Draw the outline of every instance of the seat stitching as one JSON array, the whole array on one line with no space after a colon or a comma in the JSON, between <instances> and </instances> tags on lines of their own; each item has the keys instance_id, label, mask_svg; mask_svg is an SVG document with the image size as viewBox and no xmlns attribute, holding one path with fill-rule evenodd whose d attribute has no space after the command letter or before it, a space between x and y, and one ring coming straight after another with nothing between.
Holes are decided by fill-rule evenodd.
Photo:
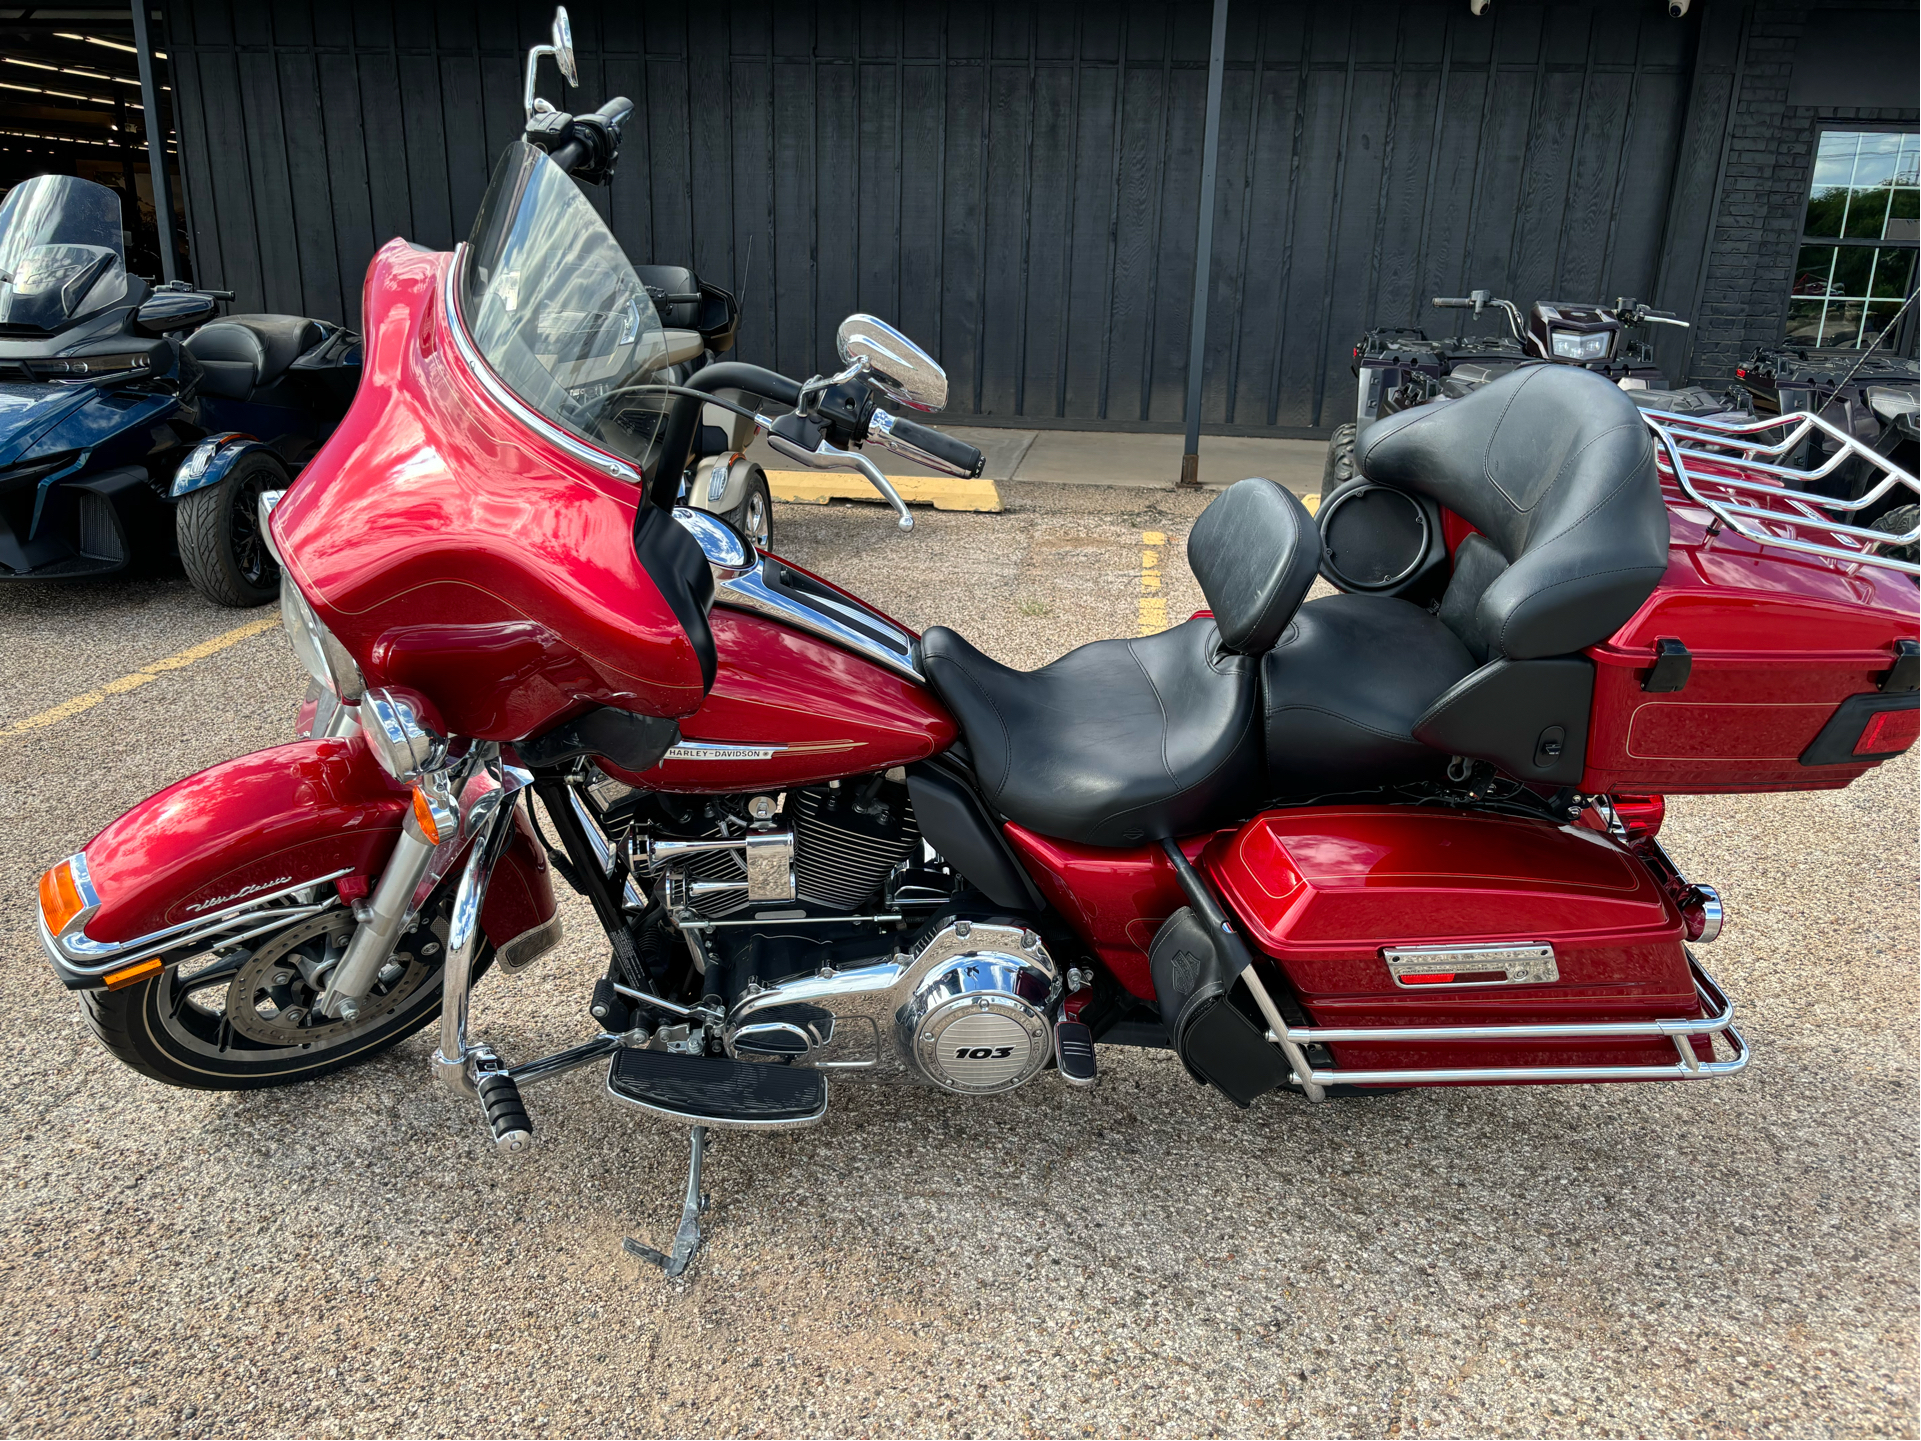
<instances>
[{"instance_id":1,"label":"seat stitching","mask_svg":"<svg viewBox=\"0 0 1921 1441\"><path fill-rule=\"evenodd\" d=\"M1167 752L1167 747L1171 724L1167 707L1152 677L1136 652L1136 641L1127 641L1128 651L1145 678L1162 714L1162 731L1161 752L1163 769L1170 781L1178 786L1178 780L1173 773Z\"/></svg>"},{"instance_id":2,"label":"seat stitching","mask_svg":"<svg viewBox=\"0 0 1921 1441\"><path fill-rule=\"evenodd\" d=\"M1656 569L1651 566L1637 566L1590 572L1540 587L1529 594L1525 601L1531 602L1553 589L1618 574L1644 575ZM1517 604L1504 621L1494 641L1506 657L1505 638L1509 629L1514 623L1521 607ZM1656 574L1665 573L1664 564Z\"/></svg>"},{"instance_id":3,"label":"seat stitching","mask_svg":"<svg viewBox=\"0 0 1921 1441\"><path fill-rule=\"evenodd\" d=\"M1122 810L1110 813L1102 819L1110 822L1121 817L1163 805L1177 796L1199 788L1236 758L1239 742L1228 748L1219 761L1206 772L1189 784L1183 786L1174 778L1177 789L1169 795ZM1248 717L1242 728L1242 734L1253 728L1255 716L1254 708L1249 706Z\"/></svg>"},{"instance_id":4,"label":"seat stitching","mask_svg":"<svg viewBox=\"0 0 1921 1441\"><path fill-rule=\"evenodd\" d=\"M1407 735L1381 729L1335 711L1312 705L1289 703L1277 709L1265 712L1270 719L1291 710L1296 710L1321 714L1385 739L1406 740L1411 739L1411 732Z\"/></svg>"},{"instance_id":5,"label":"seat stitching","mask_svg":"<svg viewBox=\"0 0 1921 1441\"><path fill-rule=\"evenodd\" d=\"M951 668L975 689L993 712L1002 732L1005 757L1002 776L991 793L997 800L1004 791L1012 770L1013 750L1009 728L998 706L987 689L960 664L945 656L926 656L927 663L945 665Z\"/></svg>"},{"instance_id":6,"label":"seat stitching","mask_svg":"<svg viewBox=\"0 0 1921 1441\"><path fill-rule=\"evenodd\" d=\"M1508 414L1523 392L1547 367L1543 366L1523 375L1490 431L1483 459L1483 474L1488 483L1498 492L1516 514L1526 515L1532 507L1523 507L1514 499L1494 476L1491 469L1491 454Z\"/></svg>"},{"instance_id":7,"label":"seat stitching","mask_svg":"<svg viewBox=\"0 0 1921 1441\"><path fill-rule=\"evenodd\" d=\"M1569 520L1561 529L1537 541L1529 540L1523 553L1549 544L1572 531L1605 506L1635 481L1639 473L1637 469L1622 476L1616 485L1594 501L1585 511ZM1562 467L1563 471L1590 446L1621 431L1634 428L1624 424L1613 428L1597 436L1573 455ZM1561 484L1558 472L1551 490ZM1649 441L1649 451L1653 447Z\"/></svg>"}]
</instances>

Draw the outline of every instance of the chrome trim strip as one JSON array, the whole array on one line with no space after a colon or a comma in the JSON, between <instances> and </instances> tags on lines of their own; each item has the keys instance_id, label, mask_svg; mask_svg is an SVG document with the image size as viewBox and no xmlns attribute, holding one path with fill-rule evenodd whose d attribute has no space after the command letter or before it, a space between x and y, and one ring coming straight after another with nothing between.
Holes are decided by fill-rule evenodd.
<instances>
[{"instance_id":1,"label":"chrome trim strip","mask_svg":"<svg viewBox=\"0 0 1921 1441\"><path fill-rule=\"evenodd\" d=\"M716 577L716 604L767 616L832 642L919 684L926 685L928 679L920 667L918 641L905 631L866 608L844 600L836 608L896 640L891 647L843 622L827 611L797 600L768 585L760 567L732 577ZM779 564L770 560L761 564Z\"/></svg>"},{"instance_id":2,"label":"chrome trim strip","mask_svg":"<svg viewBox=\"0 0 1921 1441\"><path fill-rule=\"evenodd\" d=\"M40 923L44 943L51 953L56 946L62 958L60 964L81 976L96 977L104 974L131 953L171 949L210 938L235 924L253 921L271 902L349 874L353 867L342 867L336 871L253 897L210 916L196 918L123 942L99 942L83 935L55 938L47 935L44 919ZM290 920L309 911L285 912Z\"/></svg>"},{"instance_id":3,"label":"chrome trim strip","mask_svg":"<svg viewBox=\"0 0 1921 1441\"><path fill-rule=\"evenodd\" d=\"M1417 1084L1447 1082L1599 1081L1705 1079L1735 1074L1744 1069L1752 1057L1746 1041L1732 1023L1734 1007L1710 975L1690 956L1690 968L1700 1003L1710 1014L1700 1019L1639 1022L1425 1027L1287 1027L1283 1035L1289 1042L1371 1042L1400 1043L1434 1041L1557 1039L1603 1039L1665 1036L1674 1040L1681 1055L1673 1064L1606 1066L1483 1067L1385 1070L1309 1070L1305 1083L1319 1088L1335 1084ZM1731 1060L1702 1062L1683 1050L1691 1036L1718 1033L1737 1052ZM1270 1030L1268 1040L1279 1044L1283 1037ZM1297 1069L1291 1078L1299 1085L1303 1080Z\"/></svg>"},{"instance_id":4,"label":"chrome trim strip","mask_svg":"<svg viewBox=\"0 0 1921 1441\"><path fill-rule=\"evenodd\" d=\"M469 246L464 241L457 244L443 281L443 305L447 318L447 326L463 363L493 398L522 423L544 439L609 476L637 485L643 481L640 471L592 447L533 410L504 384L482 357L467 330L458 305L458 282L468 260Z\"/></svg>"},{"instance_id":5,"label":"chrome trim strip","mask_svg":"<svg viewBox=\"0 0 1921 1441\"><path fill-rule=\"evenodd\" d=\"M1551 943L1510 945L1387 947L1381 952L1396 986L1411 990L1434 990L1552 984L1559 980L1558 965ZM1429 974L1442 971L1472 974L1500 971L1505 973L1499 980L1465 980L1410 982L1408 976Z\"/></svg>"}]
</instances>

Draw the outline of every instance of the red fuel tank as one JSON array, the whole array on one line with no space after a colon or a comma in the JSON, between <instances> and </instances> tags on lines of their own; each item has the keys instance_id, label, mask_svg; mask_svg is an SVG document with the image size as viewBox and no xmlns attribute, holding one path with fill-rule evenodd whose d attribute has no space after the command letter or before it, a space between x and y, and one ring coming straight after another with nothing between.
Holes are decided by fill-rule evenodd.
<instances>
[{"instance_id":1,"label":"red fuel tank","mask_svg":"<svg viewBox=\"0 0 1921 1441\"><path fill-rule=\"evenodd\" d=\"M728 793L796 786L908 764L947 748L957 733L952 719L927 688L835 646L773 620L716 606L710 616L719 663L714 686L700 709L680 722L682 741L658 766L634 776L602 760L603 769L628 783L673 792Z\"/></svg>"}]
</instances>

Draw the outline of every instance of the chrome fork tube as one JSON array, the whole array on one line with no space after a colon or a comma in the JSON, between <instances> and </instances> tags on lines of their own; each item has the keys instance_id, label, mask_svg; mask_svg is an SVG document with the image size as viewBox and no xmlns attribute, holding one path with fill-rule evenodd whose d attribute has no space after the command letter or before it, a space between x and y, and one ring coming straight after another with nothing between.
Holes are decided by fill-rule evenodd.
<instances>
[{"instance_id":1,"label":"chrome fork tube","mask_svg":"<svg viewBox=\"0 0 1921 1441\"><path fill-rule=\"evenodd\" d=\"M348 1019L372 986L381 967L394 951L413 901L416 888L430 866L439 847L403 830L355 931L346 952L334 970L325 992L315 1005L322 1014Z\"/></svg>"},{"instance_id":2,"label":"chrome fork tube","mask_svg":"<svg viewBox=\"0 0 1921 1441\"><path fill-rule=\"evenodd\" d=\"M480 914L493 868L513 831L512 813L519 798L519 786L491 792L475 805L474 839L454 899L444 967L439 1049L434 1058L435 1071L443 1083L458 1094L474 1097L479 1092L471 1064L483 1048L470 1046L467 1037L474 957L480 933Z\"/></svg>"}]
</instances>

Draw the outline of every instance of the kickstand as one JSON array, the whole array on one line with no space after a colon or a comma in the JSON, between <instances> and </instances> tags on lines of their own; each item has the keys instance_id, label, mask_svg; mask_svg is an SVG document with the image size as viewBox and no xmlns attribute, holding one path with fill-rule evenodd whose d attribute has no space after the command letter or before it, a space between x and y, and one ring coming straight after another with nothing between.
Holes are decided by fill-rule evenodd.
<instances>
[{"instance_id":1,"label":"kickstand","mask_svg":"<svg viewBox=\"0 0 1921 1441\"><path fill-rule=\"evenodd\" d=\"M667 1278L676 1278L683 1274L703 1244L698 1217L709 1208L709 1198L701 1193L700 1188L707 1127L694 1126L690 1135L690 1160L683 1215L675 1235L671 1255L664 1254L631 1238L624 1239L623 1249L630 1254L661 1267Z\"/></svg>"}]
</instances>

